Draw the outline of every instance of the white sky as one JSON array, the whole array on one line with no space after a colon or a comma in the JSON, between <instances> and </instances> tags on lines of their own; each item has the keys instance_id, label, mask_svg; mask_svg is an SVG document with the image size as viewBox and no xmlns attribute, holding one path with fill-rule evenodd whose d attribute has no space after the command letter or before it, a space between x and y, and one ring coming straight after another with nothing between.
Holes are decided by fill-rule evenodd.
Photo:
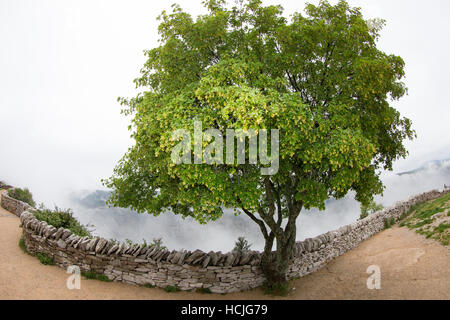
<instances>
[{"instance_id":1,"label":"white sky","mask_svg":"<svg viewBox=\"0 0 450 320\"><path fill-rule=\"evenodd\" d=\"M29 186L38 200L46 202L73 189L92 189L101 187L100 179L109 177L114 166L131 144L127 129L128 119L121 115L117 97L134 95L134 80L145 60L142 51L157 46L157 15L164 9L169 9L172 2L142 0L124 1L0 0L0 179L21 187ZM450 50L448 35L450 31L450 2L446 0L423 1L401 0L351 0L352 5L361 6L367 18L379 17L388 20L380 41L380 49L402 56L406 62L406 81L410 94L395 105L404 116L411 118L419 138L407 145L410 151L409 158L396 163L395 170L402 171L418 167L425 161L450 157L450 111L447 95L450 82L450 61L447 57ZM286 10L286 15L303 9L304 1L265 0L265 4L280 3ZM194 15L204 12L199 1L179 1L179 5Z\"/></svg>"}]
</instances>

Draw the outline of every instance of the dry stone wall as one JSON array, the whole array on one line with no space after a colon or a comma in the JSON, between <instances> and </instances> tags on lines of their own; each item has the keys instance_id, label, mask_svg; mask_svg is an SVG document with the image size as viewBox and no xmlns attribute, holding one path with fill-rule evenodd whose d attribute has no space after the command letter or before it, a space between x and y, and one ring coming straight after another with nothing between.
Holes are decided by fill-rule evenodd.
<instances>
[{"instance_id":1,"label":"dry stone wall","mask_svg":"<svg viewBox=\"0 0 450 320\"><path fill-rule=\"evenodd\" d=\"M30 205L24 202L15 199L9 196L7 192L6 191L2 193L1 198L1 206L8 211L15 214L20 217L21 214L26 211L32 208Z\"/></svg>"},{"instance_id":2,"label":"dry stone wall","mask_svg":"<svg viewBox=\"0 0 450 320\"><path fill-rule=\"evenodd\" d=\"M415 205L434 199L438 198L450 193L450 189L447 188L442 191L435 190L417 195L412 197L408 200L395 204L395 205L370 215L366 218L340 228L301 242L297 242L294 251L294 257L288 272L289 278L301 277L318 270L335 258L354 248L363 241L371 237L377 233L385 229L385 221L393 219L395 222L399 221L400 217L411 209Z\"/></svg>"},{"instance_id":3,"label":"dry stone wall","mask_svg":"<svg viewBox=\"0 0 450 320\"><path fill-rule=\"evenodd\" d=\"M172 251L155 247L145 247L141 245L129 246L125 244L117 244L98 237L92 238L75 236L69 229L58 229L36 219L30 207L25 212L22 204L12 204L14 199L2 194L2 207L20 216L25 244L28 251L34 254L44 252L51 256L58 266L65 268L71 265L78 265L82 271L91 271L105 275L112 280L138 285L150 284L158 287L177 286L182 290L191 290L197 288L208 288L215 293L230 293L254 288L263 284L264 278L260 268L261 252L252 251L244 254L213 252L205 253L200 250L192 251ZM440 197L450 192L450 188L440 192L436 190L418 195L397 204L337 230L328 232L317 237L296 243L292 262L287 275L290 279L307 275L319 269L335 258L354 248L361 242L384 229L386 219L396 221L414 205Z\"/></svg>"}]
</instances>

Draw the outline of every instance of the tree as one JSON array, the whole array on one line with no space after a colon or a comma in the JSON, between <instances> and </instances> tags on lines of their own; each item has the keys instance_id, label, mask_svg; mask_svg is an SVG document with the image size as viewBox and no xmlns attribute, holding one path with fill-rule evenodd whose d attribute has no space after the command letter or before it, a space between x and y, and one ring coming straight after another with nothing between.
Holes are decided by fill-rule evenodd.
<instances>
[{"instance_id":1,"label":"tree","mask_svg":"<svg viewBox=\"0 0 450 320\"><path fill-rule=\"evenodd\" d=\"M113 190L110 204L156 215L169 211L184 217L190 216L203 223L221 218L224 206L246 215L258 225L265 240L261 266L270 287L284 283L296 238L296 221L302 209L318 208L324 210L327 198L342 198L351 190L355 191L357 200L367 204L384 189L379 176L382 169L392 170L393 161L408 154L402 142L415 136L409 119L403 118L389 103L400 98L407 92L401 80L404 76L404 62L400 57L383 53L376 46L383 20L365 21L359 8L352 8L344 0L333 6L324 0L318 5L306 5L305 14L295 13L291 20L285 19L281 6L263 6L259 0L241 1L231 9L221 0L209 0L204 3L209 13L194 19L175 4L172 13L163 12L159 18L160 46L144 52L148 59L134 83L143 91L134 98L119 98L125 114L133 116L130 128L135 143L119 162L110 178L103 183ZM171 160L171 153L178 142L171 139L173 131L180 129L192 130L194 120L201 121L203 128L257 130L280 129L279 172L270 176L261 174L262 164L175 164Z\"/></svg>"},{"instance_id":2,"label":"tree","mask_svg":"<svg viewBox=\"0 0 450 320\"><path fill-rule=\"evenodd\" d=\"M238 237L238 239L235 243L235 248L234 246L233 252L241 253L241 254L249 251L251 247L251 244L249 244L245 237Z\"/></svg>"},{"instance_id":3,"label":"tree","mask_svg":"<svg viewBox=\"0 0 450 320\"><path fill-rule=\"evenodd\" d=\"M369 214L372 214L379 211L384 209L384 207L382 204L378 204L374 201L373 200L366 204L361 204L361 212L360 219L364 219L364 218L368 217Z\"/></svg>"}]
</instances>

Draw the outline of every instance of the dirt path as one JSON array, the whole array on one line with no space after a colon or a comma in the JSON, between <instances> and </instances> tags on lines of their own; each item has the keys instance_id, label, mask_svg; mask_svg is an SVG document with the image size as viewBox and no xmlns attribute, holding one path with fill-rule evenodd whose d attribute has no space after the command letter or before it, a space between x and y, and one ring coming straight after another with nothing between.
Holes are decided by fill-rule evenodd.
<instances>
[{"instance_id":1,"label":"dirt path","mask_svg":"<svg viewBox=\"0 0 450 320\"><path fill-rule=\"evenodd\" d=\"M152 289L117 283L109 283L93 280L81 280L81 290L70 290L66 288L66 281L69 275L59 267L41 265L39 260L22 252L18 245L21 235L20 220L0 207L0 299L229 299L233 300L244 299L450 299L450 250L431 240L427 240L405 228L395 228L387 230L364 242L357 248L336 259L320 271L292 282L294 289L286 298L265 296L260 288L242 293L224 295L204 294L185 292L169 293L157 288ZM366 284L368 276L366 270L369 265L378 265L381 270L381 290L368 290Z\"/></svg>"}]
</instances>

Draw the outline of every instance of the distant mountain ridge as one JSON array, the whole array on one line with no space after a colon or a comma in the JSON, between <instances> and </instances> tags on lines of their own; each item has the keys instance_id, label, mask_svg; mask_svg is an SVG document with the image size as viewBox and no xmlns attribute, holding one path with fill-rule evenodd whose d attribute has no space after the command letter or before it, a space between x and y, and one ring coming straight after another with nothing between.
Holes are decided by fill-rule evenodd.
<instances>
[{"instance_id":1,"label":"distant mountain ridge","mask_svg":"<svg viewBox=\"0 0 450 320\"><path fill-rule=\"evenodd\" d=\"M109 199L111 192L102 190L96 190L94 191L89 193L85 196L81 196L77 194L72 195L72 199L74 200L83 207L92 209L101 208L107 207L106 202Z\"/></svg>"},{"instance_id":2,"label":"distant mountain ridge","mask_svg":"<svg viewBox=\"0 0 450 320\"><path fill-rule=\"evenodd\" d=\"M425 171L433 168L436 169L442 169L450 172L450 157L449 159L439 160L432 160L427 162L423 165L415 169L408 171L397 173L398 176L410 175Z\"/></svg>"}]
</instances>

